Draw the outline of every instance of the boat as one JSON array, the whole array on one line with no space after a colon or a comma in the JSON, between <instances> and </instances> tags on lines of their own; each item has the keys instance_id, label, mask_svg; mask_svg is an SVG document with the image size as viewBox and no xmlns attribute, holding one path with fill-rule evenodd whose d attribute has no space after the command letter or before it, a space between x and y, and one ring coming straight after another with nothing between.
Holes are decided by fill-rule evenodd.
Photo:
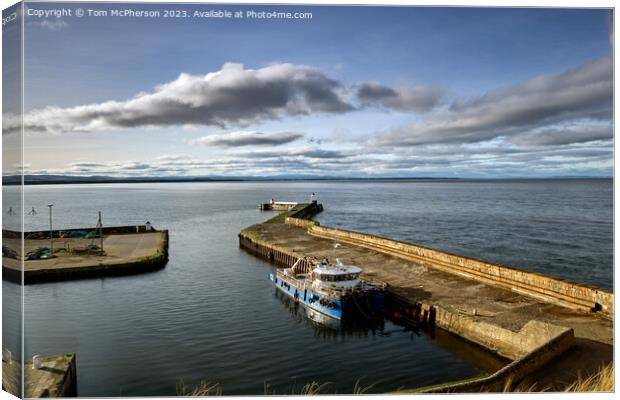
<instances>
[{"instance_id":1,"label":"boat","mask_svg":"<svg viewBox=\"0 0 620 400\"><path fill-rule=\"evenodd\" d=\"M290 296L281 290L275 289L274 295L280 302L291 318L297 322L304 322L313 329L316 336L326 338L363 337L379 335L382 336L385 328L385 318L374 318L369 320L364 318L354 318L336 319L316 311L297 302Z\"/></svg>"},{"instance_id":2,"label":"boat","mask_svg":"<svg viewBox=\"0 0 620 400\"><path fill-rule=\"evenodd\" d=\"M285 268L277 269L275 274L270 272L269 278L277 288L309 309L336 320L361 317L369 319L377 317L383 310L384 286L361 279L362 268L352 265L345 265L338 258L334 264L325 259L319 262L312 268L306 258L299 258L291 268ZM307 261L302 263L302 259Z\"/></svg>"}]
</instances>

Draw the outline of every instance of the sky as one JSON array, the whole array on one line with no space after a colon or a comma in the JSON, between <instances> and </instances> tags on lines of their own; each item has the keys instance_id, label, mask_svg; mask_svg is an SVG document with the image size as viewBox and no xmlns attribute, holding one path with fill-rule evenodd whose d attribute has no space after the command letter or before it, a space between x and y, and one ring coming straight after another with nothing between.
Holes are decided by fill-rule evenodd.
<instances>
[{"instance_id":1,"label":"sky","mask_svg":"<svg viewBox=\"0 0 620 400\"><path fill-rule=\"evenodd\" d=\"M32 174L132 176L204 176L429 177L496 178L527 177L613 176L613 24L611 11L602 9L556 9L311 6L150 5L27 3L32 14L25 19L24 91L25 172ZM300 12L313 14L306 19L202 18L193 14L211 10ZM189 16L182 18L146 18L110 16L112 9L163 11L172 8ZM16 109L4 108L3 137L19 134L20 119ZM77 8L107 11L109 16L74 16ZM44 11L70 8L74 14L57 18Z\"/></svg>"}]
</instances>

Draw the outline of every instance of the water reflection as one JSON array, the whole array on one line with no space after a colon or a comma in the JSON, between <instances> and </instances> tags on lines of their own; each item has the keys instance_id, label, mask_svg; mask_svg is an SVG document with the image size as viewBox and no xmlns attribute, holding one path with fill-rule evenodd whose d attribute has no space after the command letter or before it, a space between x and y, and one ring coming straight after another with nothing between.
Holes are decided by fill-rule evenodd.
<instances>
[{"instance_id":1,"label":"water reflection","mask_svg":"<svg viewBox=\"0 0 620 400\"><path fill-rule=\"evenodd\" d=\"M493 373L508 364L509 360L485 350L478 346L444 330L414 325L402 319L397 320L387 319L361 320L335 320L313 310L294 300L276 288L274 294L278 298L291 317L300 324L305 324L312 328L316 337L331 339L336 338L340 339L348 337L363 338L371 336L384 337L409 335L409 340L413 341L422 334L430 338L440 346L461 359L488 373Z\"/></svg>"},{"instance_id":2,"label":"water reflection","mask_svg":"<svg viewBox=\"0 0 620 400\"><path fill-rule=\"evenodd\" d=\"M417 327L408 327L396 325L392 323L386 326L386 320L382 318L368 319L344 320L338 320L324 315L295 301L291 298L276 288L274 294L281 302L292 318L300 324L306 324L313 329L316 337L327 338L343 338L348 337L363 338L371 336L389 337L396 332L400 333L407 332L411 333L411 339L421 334Z\"/></svg>"},{"instance_id":3,"label":"water reflection","mask_svg":"<svg viewBox=\"0 0 620 400\"><path fill-rule=\"evenodd\" d=\"M372 393L384 393L404 386L410 388L468 378L503 365L475 346L438 328L433 335L421 330L419 335L390 320L368 327L343 329L308 319L299 307L288 314L289 307L273 296L275 289L265 273L274 267L238 248L237 234L244 228L269 217L256 211L256 202L269 197L296 199L299 193L318 191L325 194L326 211L318 216L321 223L371 232L460 251L457 246L486 255L486 244L505 238L505 246L519 250L525 234L535 237L542 227L529 217L541 215L559 222L545 226L562 243L586 243L593 258L574 272L583 277L603 278L597 271L612 271L605 243L612 243L610 218L612 182L553 183L563 190L548 190L548 183L442 183L294 182L71 185L27 186L28 205L57 204L58 228L92 225L92 210L102 210L110 226L145 223L143 216L170 230L170 261L164 270L154 274L29 285L25 286L25 359L35 354L78 353L80 395L95 397L114 396L175 395L178 382L182 379L189 385L205 380L221 383L227 395L264 394L263 382L269 382L279 393L290 392L291 382L336 382L338 393L350 393L359 377L368 376L367 383L374 383ZM11 307L3 316L4 345L19 350L21 303L21 286L4 281L3 297ZM554 255L541 246L535 253L530 244L513 264L526 267L529 259L552 260ZM521 237L485 217L492 207L517 211L497 214L509 218L511 230L522 226ZM44 230L50 225L46 214L28 218L28 231ZM537 199L539 191L545 194L523 217L521 205ZM4 206L4 229L19 230L21 225L5 226L10 219ZM454 228L461 226L482 227L474 234ZM581 247L568 255L580 262ZM586 211L578 204L588 204L591 209ZM558 220L555 210L563 213Z\"/></svg>"}]
</instances>

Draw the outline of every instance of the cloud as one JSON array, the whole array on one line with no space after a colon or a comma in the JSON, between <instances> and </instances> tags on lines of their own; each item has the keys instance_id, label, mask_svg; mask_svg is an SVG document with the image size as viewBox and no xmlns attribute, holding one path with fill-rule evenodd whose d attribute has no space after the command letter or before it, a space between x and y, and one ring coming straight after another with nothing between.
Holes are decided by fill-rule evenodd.
<instances>
[{"instance_id":1,"label":"cloud","mask_svg":"<svg viewBox=\"0 0 620 400\"><path fill-rule=\"evenodd\" d=\"M304 115L317 112L330 113L341 113L351 111L355 108L343 99L340 82L329 78L316 68L301 65L277 64L259 69L246 69L242 64L226 63L219 71L201 75L181 74L176 80L156 86L153 92L140 94L126 101L114 101L68 108L50 107L30 112L23 116L25 132L48 132L52 133L83 132L113 128L150 127L161 127L181 125L197 125L226 127L230 125L245 126L264 120L278 119L284 116ZM16 118L8 129L17 129Z\"/></svg>"},{"instance_id":2,"label":"cloud","mask_svg":"<svg viewBox=\"0 0 620 400\"><path fill-rule=\"evenodd\" d=\"M69 165L70 167L81 168L93 168L104 167L108 164L96 162L77 162L75 163L70 163Z\"/></svg>"},{"instance_id":3,"label":"cloud","mask_svg":"<svg viewBox=\"0 0 620 400\"><path fill-rule=\"evenodd\" d=\"M376 83L365 83L360 86L357 91L357 96L362 104L368 106L380 106L388 109L392 109L402 111L425 112L430 110L437 106L442 96L442 91L437 88L426 86L422 86L414 88L400 88L396 89Z\"/></svg>"},{"instance_id":4,"label":"cloud","mask_svg":"<svg viewBox=\"0 0 620 400\"><path fill-rule=\"evenodd\" d=\"M307 142L313 144L320 145L326 142L326 139L322 138L313 137L309 137L308 139L307 137Z\"/></svg>"},{"instance_id":5,"label":"cloud","mask_svg":"<svg viewBox=\"0 0 620 400\"><path fill-rule=\"evenodd\" d=\"M60 174L86 176L99 175L125 177L148 176L224 176L235 177L250 176L303 175L351 177L496 177L542 177L571 175L594 176L613 176L613 147L610 140L555 146L517 145L499 139L479 144L448 144L390 148L368 148L363 151L359 148L333 150L312 146L284 148L279 151L260 151L225 153L207 158L194 158L184 155L170 154L138 160L112 161L78 161L56 169L51 168L35 170L30 166L25 169L26 174Z\"/></svg>"},{"instance_id":6,"label":"cloud","mask_svg":"<svg viewBox=\"0 0 620 400\"><path fill-rule=\"evenodd\" d=\"M66 108L50 107L31 111L23 116L24 130L28 133L38 132L53 133L85 132L117 128L187 126L215 126L225 128L232 126L244 127L263 121L318 113L337 114L345 113L373 105L403 111L416 111L427 110L435 104L433 90L427 88L393 89L394 95L378 96L378 84L363 84L358 92L362 96L358 99L350 96L354 90L331 78L315 67L282 63L258 69L247 69L242 64L225 63L220 70L203 75L180 74L177 79L157 86L149 93L141 93L130 99L122 101L112 101ZM19 128L20 119L13 115L7 115L7 124L3 128L5 134L16 132ZM390 88L380 86L384 91Z\"/></svg>"},{"instance_id":7,"label":"cloud","mask_svg":"<svg viewBox=\"0 0 620 400\"><path fill-rule=\"evenodd\" d=\"M517 134L510 139L512 143L524 145L557 146L578 143L583 143L601 140L607 140L613 137L613 126L609 124L594 123L589 121L581 124L560 125L541 128Z\"/></svg>"},{"instance_id":8,"label":"cloud","mask_svg":"<svg viewBox=\"0 0 620 400\"><path fill-rule=\"evenodd\" d=\"M380 133L369 141L376 146L409 146L439 143L473 143L500 137L514 137L518 140L524 141L528 135L517 137L525 132L537 129L539 134L556 136L548 142L563 142L582 141L594 132L593 130L576 131L583 128L576 125L573 131L565 131L564 141L558 137L563 135L551 128L556 124L577 121L611 121L613 110L613 71L611 57L606 57L559 74L543 75L517 85L493 91L475 99L456 102L421 121L391 131ZM529 135L530 138L543 143L545 139ZM600 138L606 135L600 130L594 137ZM611 138L611 130L607 130L606 138Z\"/></svg>"},{"instance_id":9,"label":"cloud","mask_svg":"<svg viewBox=\"0 0 620 400\"><path fill-rule=\"evenodd\" d=\"M17 114L9 112L4 112L2 115L2 134L4 135L16 133L21 133L21 127L22 121L21 114Z\"/></svg>"},{"instance_id":10,"label":"cloud","mask_svg":"<svg viewBox=\"0 0 620 400\"><path fill-rule=\"evenodd\" d=\"M221 134L215 134L192 140L189 144L217 147L229 147L252 146L270 146L286 144L302 138L304 135L300 133L290 132L280 132L266 133L251 131L240 131Z\"/></svg>"},{"instance_id":11,"label":"cloud","mask_svg":"<svg viewBox=\"0 0 620 400\"><path fill-rule=\"evenodd\" d=\"M290 148L279 151L269 151L251 152L240 154L240 157L255 159L270 159L295 158L302 159L300 158L313 159L335 159L348 157L348 154L339 150L327 150L312 146L308 147Z\"/></svg>"}]
</instances>

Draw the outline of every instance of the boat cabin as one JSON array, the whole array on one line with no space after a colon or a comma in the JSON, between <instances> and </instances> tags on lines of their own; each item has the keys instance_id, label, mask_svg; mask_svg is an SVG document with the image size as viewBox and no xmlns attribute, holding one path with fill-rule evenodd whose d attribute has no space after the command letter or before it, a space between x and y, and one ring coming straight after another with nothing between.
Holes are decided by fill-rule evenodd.
<instances>
[{"instance_id":1,"label":"boat cabin","mask_svg":"<svg viewBox=\"0 0 620 400\"><path fill-rule=\"evenodd\" d=\"M324 262L317 265L312 271L312 280L318 284L335 287L346 288L352 288L358 285L360 281L359 279L362 269L358 267L350 265L345 265L339 262L335 265Z\"/></svg>"}]
</instances>

